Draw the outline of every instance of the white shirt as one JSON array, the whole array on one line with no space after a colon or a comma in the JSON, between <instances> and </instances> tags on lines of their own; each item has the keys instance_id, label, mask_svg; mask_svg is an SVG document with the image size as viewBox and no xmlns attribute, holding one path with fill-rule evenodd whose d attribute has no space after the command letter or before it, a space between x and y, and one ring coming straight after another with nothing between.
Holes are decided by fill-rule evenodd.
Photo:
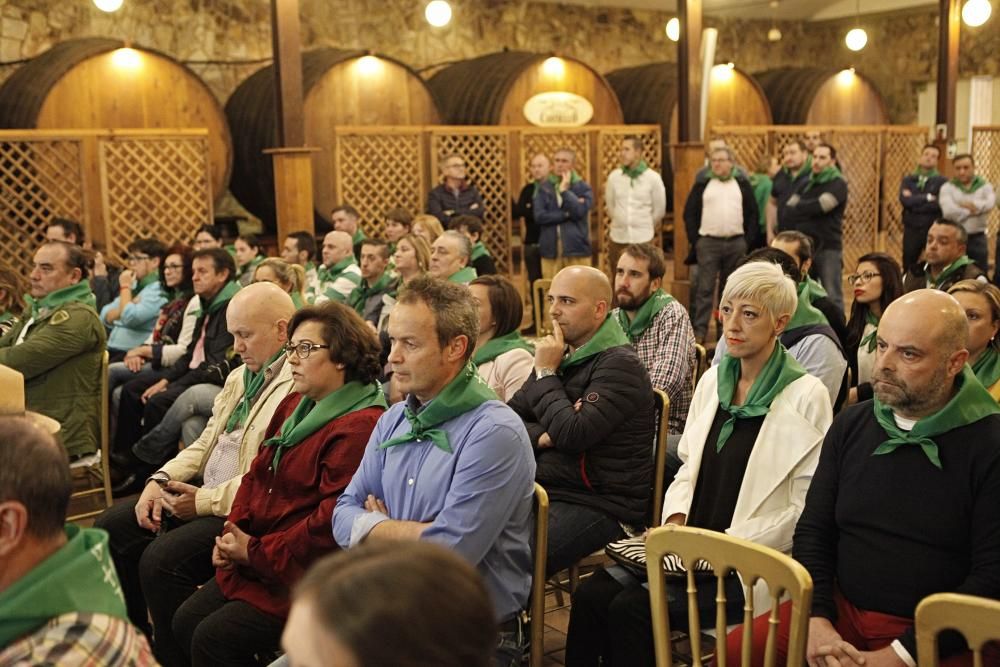
<instances>
[{"instance_id":1,"label":"white shirt","mask_svg":"<svg viewBox=\"0 0 1000 667\"><path fill-rule=\"evenodd\" d=\"M633 180L619 168L611 172L605 185L605 200L607 212L611 220L609 234L612 241L619 244L643 243L652 240L656 223L662 219L666 211L666 202L665 189L660 175L652 169L647 169Z\"/></svg>"},{"instance_id":2,"label":"white shirt","mask_svg":"<svg viewBox=\"0 0 1000 667\"><path fill-rule=\"evenodd\" d=\"M702 212L699 232L701 236L724 238L743 235L743 220L742 195L739 185L733 176L725 181L715 178L710 179L702 195Z\"/></svg>"}]
</instances>

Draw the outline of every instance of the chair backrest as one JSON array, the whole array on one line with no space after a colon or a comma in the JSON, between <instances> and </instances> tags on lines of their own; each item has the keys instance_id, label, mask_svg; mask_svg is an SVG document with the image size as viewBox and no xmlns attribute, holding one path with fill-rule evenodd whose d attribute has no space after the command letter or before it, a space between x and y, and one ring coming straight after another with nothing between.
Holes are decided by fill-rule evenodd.
<instances>
[{"instance_id":1,"label":"chair backrest","mask_svg":"<svg viewBox=\"0 0 1000 667\"><path fill-rule=\"evenodd\" d=\"M707 360L707 349L702 345L695 342L695 347L696 357L694 367L692 370L692 390L696 387L697 383L708 367Z\"/></svg>"},{"instance_id":2,"label":"chair backrest","mask_svg":"<svg viewBox=\"0 0 1000 667\"><path fill-rule=\"evenodd\" d=\"M542 667L544 652L544 624L547 544L549 501L547 492L541 485L534 482L535 508L534 560L530 605L531 624L530 629L530 667Z\"/></svg>"},{"instance_id":3,"label":"chair backrest","mask_svg":"<svg viewBox=\"0 0 1000 667\"><path fill-rule=\"evenodd\" d=\"M669 430L669 423L668 416L670 403L669 398L662 390L654 388L654 410L656 417L656 425L654 431L654 445L653 449L654 461L654 474L649 522L649 526L660 526L666 471L667 437Z\"/></svg>"},{"instance_id":4,"label":"chair backrest","mask_svg":"<svg viewBox=\"0 0 1000 667\"><path fill-rule=\"evenodd\" d=\"M657 667L673 667L670 640L671 634L662 561L666 554L676 554L687 569L688 617L689 637L698 637L701 632L698 612L696 580L693 567L697 560L704 560L711 564L716 574L717 604L715 629L719 638L715 659L721 665L727 665L725 577L732 570L741 576L746 600L743 622L744 630L741 651L742 665L751 665L752 634L749 628L758 612L753 609L753 586L759 580L766 582L771 600L770 621L765 654L765 667L774 667L777 651L778 607L784 594L790 597L792 605L787 665L804 665L808 624L813 589L811 577L801 564L778 551L718 532L670 524L650 531L646 543L647 566ZM702 665L699 641L691 641L694 665Z\"/></svg>"},{"instance_id":5,"label":"chair backrest","mask_svg":"<svg viewBox=\"0 0 1000 667\"><path fill-rule=\"evenodd\" d=\"M547 335L552 334L551 321L548 315L549 311L548 305L546 297L552 283L551 279L537 279L532 283L532 288L534 307L534 319L536 330L536 334L539 338Z\"/></svg>"},{"instance_id":6,"label":"chair backrest","mask_svg":"<svg viewBox=\"0 0 1000 667\"><path fill-rule=\"evenodd\" d=\"M939 664L938 655L938 635L943 630L950 629L958 631L964 636L973 652L973 662L976 667L983 665L982 648L986 642L1000 640L1000 601L955 593L938 593L924 598L916 608L915 623L917 646L917 662L922 667L935 667Z\"/></svg>"}]
</instances>

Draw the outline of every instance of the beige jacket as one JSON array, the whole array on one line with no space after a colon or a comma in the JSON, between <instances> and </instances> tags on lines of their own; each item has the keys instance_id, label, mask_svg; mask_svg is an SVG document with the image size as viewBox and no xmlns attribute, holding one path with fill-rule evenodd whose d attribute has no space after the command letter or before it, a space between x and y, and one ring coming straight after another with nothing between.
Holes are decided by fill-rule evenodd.
<instances>
[{"instance_id":1,"label":"beige jacket","mask_svg":"<svg viewBox=\"0 0 1000 667\"><path fill-rule=\"evenodd\" d=\"M534 365L534 356L526 350L520 349L515 349L504 353L493 360L478 366L478 371L481 378L498 396L501 401L507 403L522 386L532 372Z\"/></svg>"},{"instance_id":2,"label":"beige jacket","mask_svg":"<svg viewBox=\"0 0 1000 667\"><path fill-rule=\"evenodd\" d=\"M291 365L286 362L277 376L252 406L244 432L239 455L239 475L214 488L200 488L196 494L196 511L199 516L227 517L243 476L248 470L264 439L266 429L278 405L292 390ZM229 417L244 394L244 373L245 365L241 365L229 374L222 390L215 398L211 417L200 437L160 469L174 480L186 482L196 477L201 477L219 436L223 432Z\"/></svg>"}]
</instances>

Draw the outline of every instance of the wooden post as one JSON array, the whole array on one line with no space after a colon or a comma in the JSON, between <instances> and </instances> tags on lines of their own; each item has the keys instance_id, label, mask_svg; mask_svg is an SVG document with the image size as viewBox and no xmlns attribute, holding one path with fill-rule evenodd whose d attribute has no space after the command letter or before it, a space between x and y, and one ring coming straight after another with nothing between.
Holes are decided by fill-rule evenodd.
<instances>
[{"instance_id":1,"label":"wooden post","mask_svg":"<svg viewBox=\"0 0 1000 667\"><path fill-rule=\"evenodd\" d=\"M98 243L106 248L105 257L110 256L111 249L108 245L109 236L107 227L110 222L108 218L108 210L104 201L106 190L102 185L100 145L96 131L81 133L80 146L80 163L83 200L81 224L85 231L85 236L89 241Z\"/></svg>"},{"instance_id":2,"label":"wooden post","mask_svg":"<svg viewBox=\"0 0 1000 667\"><path fill-rule=\"evenodd\" d=\"M950 161L947 156L948 145L955 137L956 96L959 58L961 18L961 6L959 0L939 0L939 33L936 110L936 124L947 127L943 137L935 129L934 142L939 148L939 168L942 173L950 173Z\"/></svg>"},{"instance_id":3,"label":"wooden post","mask_svg":"<svg viewBox=\"0 0 1000 667\"><path fill-rule=\"evenodd\" d=\"M670 284L670 293L686 306L690 306L690 290L689 269L683 262L688 253L689 243L683 218L684 207L698 171L704 166L704 144L699 142L685 142L672 145L674 160L674 210L673 243L674 250L673 279Z\"/></svg>"},{"instance_id":4,"label":"wooden post","mask_svg":"<svg viewBox=\"0 0 1000 667\"><path fill-rule=\"evenodd\" d=\"M274 176L276 219L277 219L277 242L279 248L288 235L296 231L306 231L311 234L315 233L312 170L312 154L319 149L298 147L269 149L263 152L272 156Z\"/></svg>"},{"instance_id":5,"label":"wooden post","mask_svg":"<svg viewBox=\"0 0 1000 667\"><path fill-rule=\"evenodd\" d=\"M678 48L678 142L698 142L702 139L700 115L701 80L702 76L700 62L702 22L702 0L679 0L679 19L681 31Z\"/></svg>"}]
</instances>

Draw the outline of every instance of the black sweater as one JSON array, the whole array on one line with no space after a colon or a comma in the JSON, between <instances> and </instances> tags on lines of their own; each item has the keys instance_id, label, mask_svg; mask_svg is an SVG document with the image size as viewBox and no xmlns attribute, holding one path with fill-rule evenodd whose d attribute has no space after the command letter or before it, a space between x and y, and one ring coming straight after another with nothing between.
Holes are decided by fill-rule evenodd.
<instances>
[{"instance_id":1,"label":"black sweater","mask_svg":"<svg viewBox=\"0 0 1000 667\"><path fill-rule=\"evenodd\" d=\"M850 603L861 609L912 618L919 600L936 592L955 592L992 598L1000 596L1000 415L991 416L934 438L938 446L943 470L932 465L920 447L905 445L888 454L872 456L874 449L888 438L874 416L871 401L852 406L836 417L826 437L794 538L793 556L809 570L814 582L813 615L836 621L835 585ZM940 648L945 657L963 648L954 636L942 635ZM898 638L911 655L916 656L914 632L912 628Z\"/></svg>"},{"instance_id":2,"label":"black sweater","mask_svg":"<svg viewBox=\"0 0 1000 667\"><path fill-rule=\"evenodd\" d=\"M899 200L903 207L902 220L904 227L920 230L926 229L937 219L941 217L941 210L938 200L940 188L948 180L942 176L929 177L924 184L924 188L919 188L919 178L913 174L908 174L902 178L899 195ZM927 194L933 195L933 200L928 200ZM905 195L903 191L909 191L910 195Z\"/></svg>"},{"instance_id":3,"label":"black sweater","mask_svg":"<svg viewBox=\"0 0 1000 667\"><path fill-rule=\"evenodd\" d=\"M842 249L842 225L848 197L848 183L842 178L836 178L825 183L814 185L807 190L809 180L805 179L799 183L794 195L787 200L784 205L791 227L813 238L815 251ZM822 195L830 195L837 201L830 210L824 210L821 199Z\"/></svg>"}]
</instances>

